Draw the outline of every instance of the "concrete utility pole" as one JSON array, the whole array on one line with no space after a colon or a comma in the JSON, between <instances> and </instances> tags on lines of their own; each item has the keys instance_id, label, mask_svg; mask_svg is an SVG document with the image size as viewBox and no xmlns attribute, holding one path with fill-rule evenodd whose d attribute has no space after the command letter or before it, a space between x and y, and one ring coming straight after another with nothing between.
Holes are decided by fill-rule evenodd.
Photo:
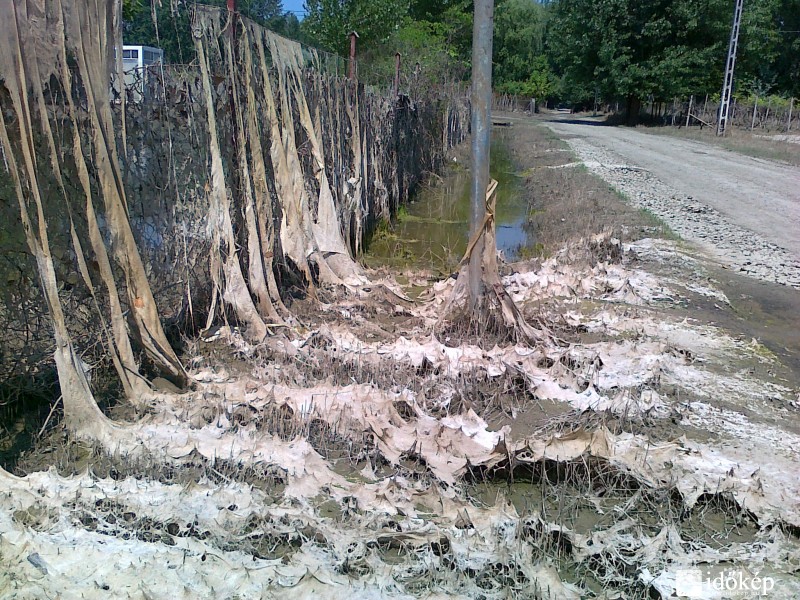
<instances>
[{"instance_id":1,"label":"concrete utility pole","mask_svg":"<svg viewBox=\"0 0 800 600\"><path fill-rule=\"evenodd\" d=\"M489 179L491 128L490 114L491 98L493 27L493 16L494 0L474 0L474 21L472 51L471 133L472 169L470 239L476 236L483 223L486 210L486 196ZM471 252L469 267L470 306L473 310L481 305L484 294L481 269L483 257L484 242L482 236Z\"/></svg>"},{"instance_id":2,"label":"concrete utility pole","mask_svg":"<svg viewBox=\"0 0 800 600\"><path fill-rule=\"evenodd\" d=\"M717 135L720 136L724 135L729 113L733 84L734 72L738 41L741 20L743 8L743 0L736 0L728 53L720 103L717 127Z\"/></svg>"}]
</instances>

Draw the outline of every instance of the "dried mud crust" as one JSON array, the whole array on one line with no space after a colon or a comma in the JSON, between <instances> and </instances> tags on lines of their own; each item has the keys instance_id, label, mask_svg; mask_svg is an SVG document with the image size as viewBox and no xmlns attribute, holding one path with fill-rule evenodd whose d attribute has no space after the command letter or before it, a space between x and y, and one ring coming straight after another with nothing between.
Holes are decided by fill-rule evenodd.
<instances>
[{"instance_id":1,"label":"dried mud crust","mask_svg":"<svg viewBox=\"0 0 800 600\"><path fill-rule=\"evenodd\" d=\"M326 296L324 312L260 346L249 345L236 329L221 328L210 342L199 342L189 367L198 389L185 395L160 394L136 423L119 427L113 446L99 438L93 448L62 441L41 450L60 471L37 471L19 479L4 474L0 505L0 591L9 598L79 593L92 597L173 597L176 589L223 598L261 598L265 592L288 597L382 597L551 598L601 597L612 590L623 598L669 597L675 590L674 569L695 564L740 563L776 579L776 597L797 597L800 556L797 467L800 436L785 426L798 415L797 388L764 348L685 318L683 311L703 297L728 306L697 260L687 256L672 241L646 240L626 245L602 234L570 246L538 266L518 264L503 282L530 319L546 325L557 338L537 346L454 344L431 335L452 280L438 283L421 302L398 309L384 296ZM381 336L366 315L381 315Z\"/></svg>"}]
</instances>

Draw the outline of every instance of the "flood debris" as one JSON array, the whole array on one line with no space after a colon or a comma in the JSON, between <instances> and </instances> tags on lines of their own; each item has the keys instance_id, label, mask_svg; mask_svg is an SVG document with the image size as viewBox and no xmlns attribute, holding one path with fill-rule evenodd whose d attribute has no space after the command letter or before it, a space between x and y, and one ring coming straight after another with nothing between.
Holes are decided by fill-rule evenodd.
<instances>
[{"instance_id":1,"label":"flood debris","mask_svg":"<svg viewBox=\"0 0 800 600\"><path fill-rule=\"evenodd\" d=\"M259 597L265 587L288 596L355 597L511 597L578 598L613 589L626 598L673 594L677 567L742 563L771 577L785 599L800 589L793 573L800 557L796 435L748 412L762 389L791 401L796 391L719 367L760 357L756 348L710 327L650 316L649 310L688 292L641 270L632 248L617 248L613 240L593 238L530 271L508 275L522 307L540 306L537 318L554 324L563 317L546 306L572 306L565 323L587 333L602 328L607 341L551 340L535 347L514 343L486 347L438 341L430 315L441 305L442 285L411 310L416 319L392 340L364 341L366 329L323 322L283 346L253 345L230 329L219 329L211 343L249 357L249 370L233 370L200 355L188 372L196 384L190 393L156 395L140 422L115 426L113 437L93 436L95 451L116 475L41 471L19 478L3 473L2 552L7 574L0 584L10 598L63 591L96 581L88 596L158 597L161 590L184 588L202 593ZM523 397L510 421L486 420L512 381ZM562 407L519 432L510 425L545 400ZM340 297L349 315L375 300ZM206 475L181 482L179 473L199 468ZM618 296L619 282L633 280L632 292ZM171 482L163 478L165 468L179 475ZM592 284L577 288L571 281L588 279ZM601 299L591 309L575 303Z\"/></svg>"}]
</instances>

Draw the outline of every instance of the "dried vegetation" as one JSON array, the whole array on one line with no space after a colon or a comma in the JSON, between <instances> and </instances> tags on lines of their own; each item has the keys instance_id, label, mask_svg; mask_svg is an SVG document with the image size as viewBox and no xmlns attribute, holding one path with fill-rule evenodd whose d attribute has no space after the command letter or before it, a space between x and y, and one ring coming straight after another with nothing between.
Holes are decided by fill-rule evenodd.
<instances>
[{"instance_id":1,"label":"dried vegetation","mask_svg":"<svg viewBox=\"0 0 800 600\"><path fill-rule=\"evenodd\" d=\"M434 286L427 301L402 309L383 299L329 298L328 311L305 314L307 331L251 346L236 329L221 328L216 339L189 348L194 392L160 395L111 448L51 439L28 458L60 466L60 472L33 472L22 480L6 476L4 555L21 569L6 584L24 591L67 589L90 571L98 592L159 597L159 590L182 585L224 597L257 597L263 585L289 596L422 597L602 597L614 591L629 599L671 594L676 565L746 561L778 578L786 593L794 593L800 515L787 499L799 493L789 474L797 462L790 448L774 457L771 424L754 419L746 453L707 397L738 383L739 393L727 397L751 405L765 399L747 395L748 376L723 370L751 350L716 330L652 317L654 308L691 291L637 270L654 250L681 256L668 241L623 247L606 234L569 247L532 272L508 275L503 281L528 314L563 337L537 346L451 343L433 336L437 314L452 282ZM82 554L80 569L58 550L66 543ZM384 334L367 342L362 313ZM109 543L127 566L106 561ZM586 341L601 328L603 342ZM790 390L772 390L790 399Z\"/></svg>"}]
</instances>

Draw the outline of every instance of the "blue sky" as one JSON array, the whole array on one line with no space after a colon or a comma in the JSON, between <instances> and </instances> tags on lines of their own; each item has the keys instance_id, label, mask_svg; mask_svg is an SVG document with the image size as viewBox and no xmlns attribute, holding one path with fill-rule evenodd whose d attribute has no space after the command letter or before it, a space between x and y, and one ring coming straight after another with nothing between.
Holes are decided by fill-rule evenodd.
<instances>
[{"instance_id":1,"label":"blue sky","mask_svg":"<svg viewBox=\"0 0 800 600\"><path fill-rule=\"evenodd\" d=\"M295 13L298 18L302 20L304 13L304 0L283 0L282 3L284 11L290 11Z\"/></svg>"}]
</instances>

